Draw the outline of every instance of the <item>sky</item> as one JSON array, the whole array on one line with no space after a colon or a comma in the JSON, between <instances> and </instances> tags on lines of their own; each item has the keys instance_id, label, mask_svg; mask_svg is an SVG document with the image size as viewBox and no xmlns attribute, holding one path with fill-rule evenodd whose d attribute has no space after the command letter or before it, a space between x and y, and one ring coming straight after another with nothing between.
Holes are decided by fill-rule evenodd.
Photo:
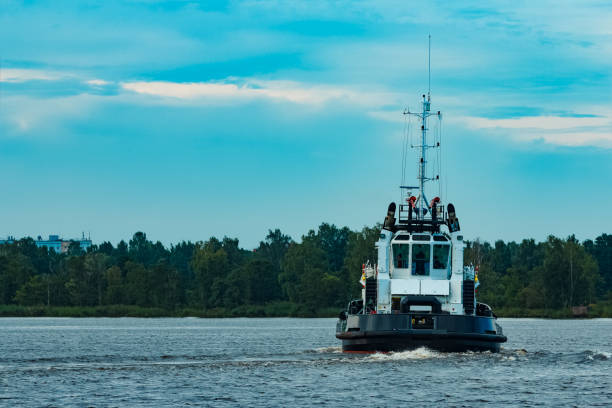
<instances>
[{"instance_id":1,"label":"sky","mask_svg":"<svg viewBox=\"0 0 612 408\"><path fill-rule=\"evenodd\" d=\"M403 110L417 111L428 86L427 41L431 33L431 108L442 111L442 122L433 121L430 134L441 134L441 189L432 184L430 196L440 193L444 203L454 202L466 238L492 241L574 235L581 240L612 232L612 4L602 1L496 1L484 2L398 1L112 1L0 1L0 237L59 234L67 239L89 233L94 242L127 240L138 230L165 244L227 236L239 238L242 247L254 249L270 229L279 228L296 239L325 222L357 229L383 221L389 202L401 200L402 141L418 132L414 118L408 123ZM404 174L408 183L416 182L416 163L411 155Z\"/></svg>"}]
</instances>

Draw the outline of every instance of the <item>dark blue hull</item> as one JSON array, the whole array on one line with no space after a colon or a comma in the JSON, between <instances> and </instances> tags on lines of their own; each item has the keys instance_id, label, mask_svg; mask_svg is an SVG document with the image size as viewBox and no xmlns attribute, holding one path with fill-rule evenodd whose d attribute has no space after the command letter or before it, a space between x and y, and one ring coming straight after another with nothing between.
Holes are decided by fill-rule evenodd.
<instances>
[{"instance_id":1,"label":"dark blue hull","mask_svg":"<svg viewBox=\"0 0 612 408\"><path fill-rule=\"evenodd\" d=\"M502 343L507 340L500 326L496 324L494 317L471 316L441 314L390 314L348 315L346 320L340 320L337 325L336 337L342 340L343 351L379 351L383 352L408 350L424 347L436 350L451 352L476 351L485 351L498 352Z\"/></svg>"}]
</instances>

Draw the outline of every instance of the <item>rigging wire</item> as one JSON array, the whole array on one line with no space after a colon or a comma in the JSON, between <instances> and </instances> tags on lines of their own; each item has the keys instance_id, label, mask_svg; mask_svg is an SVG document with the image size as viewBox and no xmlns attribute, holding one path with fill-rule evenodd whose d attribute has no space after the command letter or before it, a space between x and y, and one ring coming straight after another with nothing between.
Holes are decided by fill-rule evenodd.
<instances>
[{"instance_id":1,"label":"rigging wire","mask_svg":"<svg viewBox=\"0 0 612 408\"><path fill-rule=\"evenodd\" d=\"M431 181L435 181L435 177L437 166L437 151L434 151L431 155L430 154L431 158L432 163L431 163L429 175L430 175ZM437 124L433 124L432 129L432 137L431 135L432 140L431 144L432 148L428 148L428 150L431 150L435 145L437 138Z\"/></svg>"},{"instance_id":2,"label":"rigging wire","mask_svg":"<svg viewBox=\"0 0 612 408\"><path fill-rule=\"evenodd\" d=\"M404 154L406 158L405 165L405 167L407 167L409 151L413 143L412 128L411 119L411 115L408 115L408 122L407 133L408 131L407 137L407 141ZM404 171L405 173L405 168Z\"/></svg>"},{"instance_id":3,"label":"rigging wire","mask_svg":"<svg viewBox=\"0 0 612 408\"><path fill-rule=\"evenodd\" d=\"M441 182L440 178L441 160L440 134L440 126L439 119L435 126L434 137L434 141L433 145L436 150L436 156L435 154L436 159L435 164L432 175L437 182L438 190L438 197L441 197Z\"/></svg>"},{"instance_id":4,"label":"rigging wire","mask_svg":"<svg viewBox=\"0 0 612 408\"><path fill-rule=\"evenodd\" d=\"M406 185L406 171L409 143L411 144L412 140L411 135L411 124L410 115L405 115L404 132L403 142L402 147L402 168L401 181L401 185Z\"/></svg>"},{"instance_id":5,"label":"rigging wire","mask_svg":"<svg viewBox=\"0 0 612 408\"><path fill-rule=\"evenodd\" d=\"M442 151L443 147L441 137L442 139L442 128L441 117L439 114L438 119L439 126L438 135L438 143L439 163L438 174L440 179L438 185L439 183L439 196L442 197L442 188L444 180L442 173L443 166Z\"/></svg>"},{"instance_id":6,"label":"rigging wire","mask_svg":"<svg viewBox=\"0 0 612 408\"><path fill-rule=\"evenodd\" d=\"M406 160L405 153L405 146L407 142L407 119L408 118L404 117L404 127L402 141L402 152L401 173L401 184L399 185L404 185L405 179L405 164Z\"/></svg>"},{"instance_id":7,"label":"rigging wire","mask_svg":"<svg viewBox=\"0 0 612 408\"><path fill-rule=\"evenodd\" d=\"M448 172L447 168L448 168L446 161L444 161L441 172L442 171L444 171L444 194L445 200L448 196ZM442 148L443 127L442 126L442 118L440 115L439 119L440 127L440 144ZM447 160L446 155L442 156L442 152L441 154L441 160Z\"/></svg>"}]
</instances>

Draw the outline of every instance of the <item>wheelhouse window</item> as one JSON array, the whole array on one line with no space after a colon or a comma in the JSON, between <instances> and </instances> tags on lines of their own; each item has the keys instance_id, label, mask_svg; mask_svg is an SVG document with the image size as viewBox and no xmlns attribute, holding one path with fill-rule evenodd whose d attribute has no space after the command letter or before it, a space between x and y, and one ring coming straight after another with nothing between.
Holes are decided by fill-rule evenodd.
<instances>
[{"instance_id":1,"label":"wheelhouse window","mask_svg":"<svg viewBox=\"0 0 612 408\"><path fill-rule=\"evenodd\" d=\"M450 246L448 245L434 245L433 254L433 269L447 269L448 265Z\"/></svg>"},{"instance_id":2,"label":"wheelhouse window","mask_svg":"<svg viewBox=\"0 0 612 408\"><path fill-rule=\"evenodd\" d=\"M426 244L413 244L412 259L412 275L429 275L430 263L430 245Z\"/></svg>"},{"instance_id":3,"label":"wheelhouse window","mask_svg":"<svg viewBox=\"0 0 612 408\"><path fill-rule=\"evenodd\" d=\"M409 256L409 244L393 244L393 259L395 268L408 268L409 266L408 262Z\"/></svg>"},{"instance_id":4,"label":"wheelhouse window","mask_svg":"<svg viewBox=\"0 0 612 408\"><path fill-rule=\"evenodd\" d=\"M428 235L413 235L413 241L430 241L430 236Z\"/></svg>"}]
</instances>

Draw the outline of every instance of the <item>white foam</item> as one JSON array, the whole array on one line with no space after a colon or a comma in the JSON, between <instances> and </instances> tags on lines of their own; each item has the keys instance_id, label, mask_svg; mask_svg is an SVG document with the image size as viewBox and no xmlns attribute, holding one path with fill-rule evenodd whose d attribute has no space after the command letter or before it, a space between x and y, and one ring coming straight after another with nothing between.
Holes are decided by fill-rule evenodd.
<instances>
[{"instance_id":1,"label":"white foam","mask_svg":"<svg viewBox=\"0 0 612 408\"><path fill-rule=\"evenodd\" d=\"M439 358L443 358L447 357L447 354L431 350L425 347L421 347L413 350L399 352L381 353L376 353L369 356L368 355L368 359L375 361L390 361L413 360L417 360Z\"/></svg>"},{"instance_id":2,"label":"white foam","mask_svg":"<svg viewBox=\"0 0 612 408\"><path fill-rule=\"evenodd\" d=\"M318 353L342 353L342 347L340 346L332 346L328 347L323 347L315 349L314 351Z\"/></svg>"},{"instance_id":3,"label":"white foam","mask_svg":"<svg viewBox=\"0 0 612 408\"><path fill-rule=\"evenodd\" d=\"M612 353L598 350L589 355L586 357L590 360L596 360L594 359L603 360L608 360L612 358Z\"/></svg>"}]
</instances>

